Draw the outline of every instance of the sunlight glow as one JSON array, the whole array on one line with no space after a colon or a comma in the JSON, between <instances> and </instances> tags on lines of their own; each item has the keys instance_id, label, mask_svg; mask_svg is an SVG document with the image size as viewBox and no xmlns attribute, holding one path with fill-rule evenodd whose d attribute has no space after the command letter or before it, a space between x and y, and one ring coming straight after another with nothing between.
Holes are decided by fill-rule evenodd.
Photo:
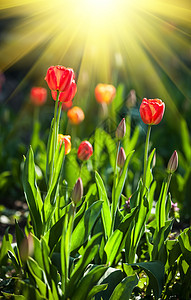
<instances>
[{"instance_id":1,"label":"sunlight glow","mask_svg":"<svg viewBox=\"0 0 191 300\"><path fill-rule=\"evenodd\" d=\"M0 50L0 70L6 71L20 61L26 63L25 58L31 59L37 49L40 53L27 76L34 76L38 79L43 77L48 66L56 64L61 64L72 67L78 72L78 96L84 87L93 82L107 82L112 83L114 79L114 73L124 78L125 82L131 82L130 86L135 89L141 95L148 87L152 94L147 97L166 97L172 102L168 89L162 82L159 73L155 70L154 61L184 95L184 88L178 79L178 73L171 72L166 66L166 60L176 64L178 72L185 74L190 73L185 60L176 54L184 47L185 53L189 53L190 11L187 0L166 0L136 0L132 1L122 0L25 0L2 0L0 6L0 18L4 20L15 18L15 23L9 29L3 40ZM40 47L44 47L42 52Z\"/></svg>"}]
</instances>

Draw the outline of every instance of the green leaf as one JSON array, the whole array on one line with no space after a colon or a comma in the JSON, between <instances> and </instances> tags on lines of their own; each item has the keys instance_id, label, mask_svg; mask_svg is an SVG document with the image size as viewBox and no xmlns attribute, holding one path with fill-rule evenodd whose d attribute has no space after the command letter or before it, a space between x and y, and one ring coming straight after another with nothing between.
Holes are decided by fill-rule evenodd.
<instances>
[{"instance_id":1,"label":"green leaf","mask_svg":"<svg viewBox=\"0 0 191 300\"><path fill-rule=\"evenodd\" d=\"M91 268L91 270L83 277L82 278L77 286L76 290L72 297L73 300L76 300L93 299L89 297L91 296L92 297L98 292L107 286L108 285L103 285L101 289L96 291L96 289L92 290L98 281L103 275L107 269L109 267L101 266L102 265Z\"/></svg>"},{"instance_id":2,"label":"green leaf","mask_svg":"<svg viewBox=\"0 0 191 300\"><path fill-rule=\"evenodd\" d=\"M34 227L34 232L39 238L42 232L43 224L42 216L41 213L43 204L42 201L38 187L36 181L34 158L32 148L30 147L29 151L28 151L26 159L24 163L24 168L23 175L22 180L23 178L23 185L25 196L29 209L31 217L32 222Z\"/></svg>"},{"instance_id":3,"label":"green leaf","mask_svg":"<svg viewBox=\"0 0 191 300\"><path fill-rule=\"evenodd\" d=\"M106 191L104 184L102 180L102 179L98 173L99 172L95 172L95 177L98 188L99 196L100 200L104 201L103 202L102 210L101 211L102 220L104 228L105 235L106 241L109 236L110 236L111 226L111 219L110 206Z\"/></svg>"},{"instance_id":4,"label":"green leaf","mask_svg":"<svg viewBox=\"0 0 191 300\"><path fill-rule=\"evenodd\" d=\"M122 170L122 174L121 175L118 183L116 187L113 186L112 193L112 204L111 211L112 217L115 214L119 200L120 200L121 194L122 193L126 178L127 173L127 169L131 158L134 152L135 151L132 151L127 155L126 160L124 166ZM114 184L116 184L115 182ZM115 190L115 194L114 192Z\"/></svg>"},{"instance_id":5,"label":"green leaf","mask_svg":"<svg viewBox=\"0 0 191 300\"><path fill-rule=\"evenodd\" d=\"M34 278L42 296L46 297L46 284L43 282L44 278L43 271L39 266L35 260L32 258L30 256L27 262L28 267L31 274Z\"/></svg>"},{"instance_id":6,"label":"green leaf","mask_svg":"<svg viewBox=\"0 0 191 300\"><path fill-rule=\"evenodd\" d=\"M96 234L98 235L94 235L88 242L87 245L84 250L80 258L71 274L70 280L67 289L67 297L71 298L70 297L75 293L75 288L79 281L81 279L85 269L89 263L93 260L98 250L98 245L97 245L99 238L102 235L100 234Z\"/></svg>"},{"instance_id":7,"label":"green leaf","mask_svg":"<svg viewBox=\"0 0 191 300\"><path fill-rule=\"evenodd\" d=\"M0 267L7 264L8 254L7 255L8 251L8 250L12 252L14 252L14 251L11 244L12 244L13 237L10 233L9 235L8 232L9 228L7 228L3 237L3 238L0 250Z\"/></svg>"},{"instance_id":8,"label":"green leaf","mask_svg":"<svg viewBox=\"0 0 191 300\"><path fill-rule=\"evenodd\" d=\"M51 253L55 250L54 249L59 241L62 235L64 219L65 219L65 214L68 213L71 205L71 203L64 207L62 211L63 215L50 229L47 233L46 232L45 238L48 242L48 245L50 249L50 253Z\"/></svg>"},{"instance_id":9,"label":"green leaf","mask_svg":"<svg viewBox=\"0 0 191 300\"><path fill-rule=\"evenodd\" d=\"M133 133L132 137L129 142L126 149L128 150L128 153L132 151L135 147L137 143L139 136L140 130L139 126L136 126Z\"/></svg>"},{"instance_id":10,"label":"green leaf","mask_svg":"<svg viewBox=\"0 0 191 300\"><path fill-rule=\"evenodd\" d=\"M132 292L134 288L138 283L139 280L138 279L137 275L133 275L125 278L119 283L112 294L110 298L110 300L126 300L130 299L131 295Z\"/></svg>"},{"instance_id":11,"label":"green leaf","mask_svg":"<svg viewBox=\"0 0 191 300\"><path fill-rule=\"evenodd\" d=\"M52 120L50 129L49 134L47 146L47 153L46 170L46 180L47 186L48 186L50 174L51 174L51 162L53 158L52 156L53 150L54 133L53 127L54 123L54 117Z\"/></svg>"},{"instance_id":12,"label":"green leaf","mask_svg":"<svg viewBox=\"0 0 191 300\"><path fill-rule=\"evenodd\" d=\"M112 264L116 257L121 251L125 243L125 240L127 236L130 225L133 219L136 215L137 211L136 207L135 209L132 209L131 213L127 214L122 221L119 226L110 237L104 249L107 255L107 264L112 265Z\"/></svg>"},{"instance_id":13,"label":"green leaf","mask_svg":"<svg viewBox=\"0 0 191 300\"><path fill-rule=\"evenodd\" d=\"M127 214L122 221L119 226L110 237L104 249L107 255L107 264L112 265L117 255L119 255L123 248L125 244L125 240L126 240L128 233L129 228L130 230L130 225L135 217L137 213L137 208L133 209L132 209L131 213Z\"/></svg>"},{"instance_id":14,"label":"green leaf","mask_svg":"<svg viewBox=\"0 0 191 300\"><path fill-rule=\"evenodd\" d=\"M190 228L186 228L179 236L178 239L182 252L184 258L187 263L187 264L191 265L191 230Z\"/></svg>"},{"instance_id":15,"label":"green leaf","mask_svg":"<svg viewBox=\"0 0 191 300\"><path fill-rule=\"evenodd\" d=\"M8 256L12 262L15 268L18 273L21 271L21 267L17 258L17 255L16 257L14 250L13 252L9 250L8 251Z\"/></svg>"},{"instance_id":16,"label":"green leaf","mask_svg":"<svg viewBox=\"0 0 191 300\"><path fill-rule=\"evenodd\" d=\"M105 135L103 130L101 128L97 128L95 132L94 141L94 168L96 171L99 167L100 160L102 149L103 151L104 145Z\"/></svg>"},{"instance_id":17,"label":"green leaf","mask_svg":"<svg viewBox=\"0 0 191 300\"><path fill-rule=\"evenodd\" d=\"M166 239L167 239L168 235L169 234L173 224L174 220L170 220L172 221L167 221L165 222L165 226L160 229L159 232L156 229L155 231L153 239L153 244L152 259L157 260L157 259L162 260L163 262L164 256L160 259L161 251L163 251L164 244Z\"/></svg>"},{"instance_id":18,"label":"green leaf","mask_svg":"<svg viewBox=\"0 0 191 300\"><path fill-rule=\"evenodd\" d=\"M124 277L123 272L119 269L114 268L110 267L109 267L104 274L100 279L98 283L99 284L106 284L108 285L107 289L98 293L95 297L96 300L104 299L105 300L109 300L109 299L115 288L121 281Z\"/></svg>"},{"instance_id":19,"label":"green leaf","mask_svg":"<svg viewBox=\"0 0 191 300\"><path fill-rule=\"evenodd\" d=\"M18 220L15 220L15 224L16 238L17 244L19 249L20 247L20 246L24 238L24 234L19 226L18 222L16 221Z\"/></svg>"},{"instance_id":20,"label":"green leaf","mask_svg":"<svg viewBox=\"0 0 191 300\"><path fill-rule=\"evenodd\" d=\"M41 269L44 269L43 255L41 247L41 242L36 236L31 234L33 238L34 246L34 258L35 260L38 264Z\"/></svg>"},{"instance_id":21,"label":"green leaf","mask_svg":"<svg viewBox=\"0 0 191 300\"><path fill-rule=\"evenodd\" d=\"M44 201L43 213L44 215L44 221L45 223L50 221L50 219L54 211L56 198L58 189L59 179L59 178L61 171L62 166L64 162L65 151L64 142L60 152L60 145L57 145L56 154L55 152L54 161L55 166L54 169L51 183L48 190L47 195Z\"/></svg>"},{"instance_id":22,"label":"green leaf","mask_svg":"<svg viewBox=\"0 0 191 300\"><path fill-rule=\"evenodd\" d=\"M167 180L165 179L162 184L162 186L159 198L156 205L156 213L157 229L158 233L160 229L165 226L166 216L166 209L165 211L166 205L166 198L168 187Z\"/></svg>"},{"instance_id":23,"label":"green leaf","mask_svg":"<svg viewBox=\"0 0 191 300\"><path fill-rule=\"evenodd\" d=\"M103 285L98 284L100 285L95 285L89 293L87 297L87 300L91 300L96 294L107 289L108 285L109 284L101 284Z\"/></svg>"},{"instance_id":24,"label":"green leaf","mask_svg":"<svg viewBox=\"0 0 191 300\"><path fill-rule=\"evenodd\" d=\"M83 244L87 241L89 235L97 219L100 214L102 206L102 201L97 201L91 205L85 213L75 228L72 234L71 247L71 252L77 249Z\"/></svg>"},{"instance_id":25,"label":"green leaf","mask_svg":"<svg viewBox=\"0 0 191 300\"><path fill-rule=\"evenodd\" d=\"M130 264L130 265L134 267L134 266L139 267L145 271L149 278L149 285L153 290L155 298L158 299L160 296L162 292L164 284L164 280L165 272L164 265L162 262L158 261L152 261L150 262L146 262Z\"/></svg>"},{"instance_id":26,"label":"green leaf","mask_svg":"<svg viewBox=\"0 0 191 300\"><path fill-rule=\"evenodd\" d=\"M149 188L152 181L153 180L152 169L151 163L152 163L155 152L156 149L154 148L150 154L148 158L147 165L146 176L146 180L145 184L147 188Z\"/></svg>"},{"instance_id":27,"label":"green leaf","mask_svg":"<svg viewBox=\"0 0 191 300\"><path fill-rule=\"evenodd\" d=\"M73 223L75 211L75 207L72 205L71 204L69 213L65 216L63 229L62 233L61 246L61 264L62 274L62 278L61 283L62 281L62 288L64 294L66 291L67 284L69 275L69 260L70 256L71 238L73 226Z\"/></svg>"}]
</instances>

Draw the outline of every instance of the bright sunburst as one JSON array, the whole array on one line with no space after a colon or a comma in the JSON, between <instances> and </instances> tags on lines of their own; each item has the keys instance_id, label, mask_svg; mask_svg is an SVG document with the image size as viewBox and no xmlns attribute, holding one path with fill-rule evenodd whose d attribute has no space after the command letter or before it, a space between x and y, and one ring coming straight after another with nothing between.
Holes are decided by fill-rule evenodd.
<instances>
[{"instance_id":1,"label":"bright sunburst","mask_svg":"<svg viewBox=\"0 0 191 300\"><path fill-rule=\"evenodd\" d=\"M191 20L189 4L188 0L132 0L53 0L8 0L2 0L0 6L0 16L3 20L16 17L14 25L7 34L0 49L0 69L5 71L30 53L32 58L34 50L43 48L27 76L37 77L37 81L43 78L47 68L51 65L58 64L73 67L78 76L78 96L85 86L94 85L100 82L116 83L116 73L131 88L135 89L140 96L164 98L173 103L168 88L163 82L156 66L167 75L180 92L184 95L184 87L179 80L179 72L185 76L189 76L190 72L182 53L188 54L190 50L189 39L189 33ZM167 68L169 62L175 65L174 72Z\"/></svg>"}]
</instances>

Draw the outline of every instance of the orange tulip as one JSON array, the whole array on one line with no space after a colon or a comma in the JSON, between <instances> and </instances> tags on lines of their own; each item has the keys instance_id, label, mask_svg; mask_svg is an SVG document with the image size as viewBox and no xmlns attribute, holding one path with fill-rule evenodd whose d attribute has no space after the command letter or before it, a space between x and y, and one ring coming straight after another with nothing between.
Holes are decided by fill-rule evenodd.
<instances>
[{"instance_id":1,"label":"orange tulip","mask_svg":"<svg viewBox=\"0 0 191 300\"><path fill-rule=\"evenodd\" d=\"M69 135L58 134L58 144L60 144L60 148L63 142L64 142L65 146L65 155L67 155L71 150L71 136Z\"/></svg>"},{"instance_id":2,"label":"orange tulip","mask_svg":"<svg viewBox=\"0 0 191 300\"><path fill-rule=\"evenodd\" d=\"M165 105L163 101L159 99L150 99L144 98L142 101L140 108L140 112L141 118L144 123L148 125L156 125L160 123L163 117L164 112L165 108Z\"/></svg>"},{"instance_id":3,"label":"orange tulip","mask_svg":"<svg viewBox=\"0 0 191 300\"><path fill-rule=\"evenodd\" d=\"M81 123L84 119L85 118L83 110L79 107L78 106L74 106L74 107L68 110L67 115L71 124L77 125Z\"/></svg>"},{"instance_id":4,"label":"orange tulip","mask_svg":"<svg viewBox=\"0 0 191 300\"><path fill-rule=\"evenodd\" d=\"M47 98L47 90L45 88L41 87L33 87L30 92L30 99L32 103L36 106L41 106L46 102Z\"/></svg>"},{"instance_id":5,"label":"orange tulip","mask_svg":"<svg viewBox=\"0 0 191 300\"><path fill-rule=\"evenodd\" d=\"M108 104L112 102L116 94L116 90L114 86L113 85L105 84L100 83L100 84L97 85L95 89L95 97L98 103L104 103Z\"/></svg>"}]
</instances>

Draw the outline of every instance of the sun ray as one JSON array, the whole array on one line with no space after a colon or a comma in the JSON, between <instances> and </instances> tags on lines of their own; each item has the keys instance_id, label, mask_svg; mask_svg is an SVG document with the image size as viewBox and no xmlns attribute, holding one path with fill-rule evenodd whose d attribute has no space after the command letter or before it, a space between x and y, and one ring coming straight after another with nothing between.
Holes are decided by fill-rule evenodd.
<instances>
[{"instance_id":1,"label":"sun ray","mask_svg":"<svg viewBox=\"0 0 191 300\"><path fill-rule=\"evenodd\" d=\"M171 0L136 0L132 1L118 0L81 0L77 2L73 0L16 0L2 0L0 6L0 18L5 25L10 19L13 26L5 27L0 50L0 69L6 72L18 62L27 64L27 58L32 57L36 49L42 49L33 66L28 71L26 76L41 82L48 67L55 64L61 64L72 67L76 70L78 85L77 102L84 91L85 82L93 88L98 82L113 82L117 84L116 73L128 88L134 88L141 97L148 93L156 96L165 95L174 110L171 96L160 75L162 71L184 98L189 98L184 82L180 79L180 75L190 78L190 70L188 64L190 49L190 34L191 22L189 1ZM168 68L169 64L173 68Z\"/></svg>"}]
</instances>

